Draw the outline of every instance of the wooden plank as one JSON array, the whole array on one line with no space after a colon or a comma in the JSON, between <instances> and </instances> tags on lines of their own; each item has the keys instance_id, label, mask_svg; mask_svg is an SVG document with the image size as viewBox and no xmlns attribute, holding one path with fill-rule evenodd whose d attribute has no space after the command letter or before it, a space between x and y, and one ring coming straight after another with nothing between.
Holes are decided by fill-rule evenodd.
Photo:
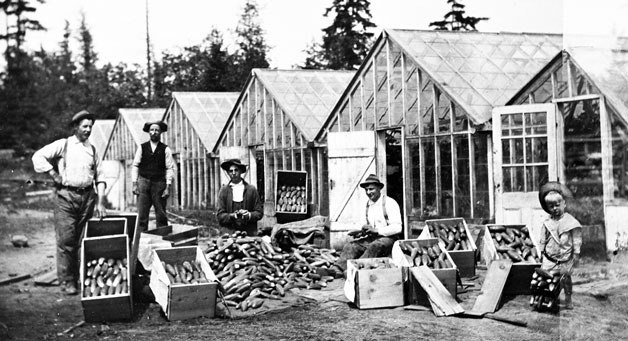
<instances>
[{"instance_id":1,"label":"wooden plank","mask_svg":"<svg viewBox=\"0 0 628 341\"><path fill-rule=\"evenodd\" d=\"M34 281L35 285L48 286L58 285L57 275L57 271L55 270L51 270L34 278Z\"/></svg>"},{"instance_id":2,"label":"wooden plank","mask_svg":"<svg viewBox=\"0 0 628 341\"><path fill-rule=\"evenodd\" d=\"M21 275L9 276L5 278L0 279L0 285L3 285L12 283L19 282L26 279L30 278L32 276L29 274L23 274Z\"/></svg>"},{"instance_id":3,"label":"wooden plank","mask_svg":"<svg viewBox=\"0 0 628 341\"><path fill-rule=\"evenodd\" d=\"M421 266L419 267L410 268L411 273L428 295L431 304L435 314L438 316L447 316L461 313L465 311L456 301L438 279L427 266Z\"/></svg>"},{"instance_id":4,"label":"wooden plank","mask_svg":"<svg viewBox=\"0 0 628 341\"><path fill-rule=\"evenodd\" d=\"M512 266L512 261L508 260L496 260L491 263L488 269L480 294L476 300L472 309L473 312L480 313L491 313L496 311L500 302L503 290Z\"/></svg>"}]
</instances>

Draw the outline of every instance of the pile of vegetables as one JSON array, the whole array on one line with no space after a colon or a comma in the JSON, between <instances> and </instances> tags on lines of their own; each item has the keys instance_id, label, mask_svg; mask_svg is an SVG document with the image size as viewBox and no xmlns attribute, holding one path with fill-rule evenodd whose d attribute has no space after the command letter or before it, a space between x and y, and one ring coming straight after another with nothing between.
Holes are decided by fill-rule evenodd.
<instances>
[{"instance_id":1,"label":"pile of vegetables","mask_svg":"<svg viewBox=\"0 0 628 341\"><path fill-rule=\"evenodd\" d=\"M467 235L464 223L461 221L459 222L446 223L442 222L427 222L431 237L438 238L446 247L444 248L449 251L466 250L472 250L472 246Z\"/></svg>"},{"instance_id":2,"label":"pile of vegetables","mask_svg":"<svg viewBox=\"0 0 628 341\"><path fill-rule=\"evenodd\" d=\"M556 307L556 301L559 295L561 289L560 284L561 274L551 274L537 267L532 275L532 279L530 285L532 296L529 304L534 308L538 310L548 309L548 310Z\"/></svg>"},{"instance_id":3,"label":"pile of vegetables","mask_svg":"<svg viewBox=\"0 0 628 341\"><path fill-rule=\"evenodd\" d=\"M85 264L85 273L83 285L83 297L95 297L122 294L126 294L129 291L127 267L127 258L117 259L100 257L100 258L89 261Z\"/></svg>"},{"instance_id":4,"label":"pile of vegetables","mask_svg":"<svg viewBox=\"0 0 628 341\"><path fill-rule=\"evenodd\" d=\"M528 228L524 226L519 229L517 228L498 225L489 226L489 231L497 252L498 259L509 259L516 263L519 262L540 263L540 259L537 251L530 237Z\"/></svg>"},{"instance_id":5,"label":"pile of vegetables","mask_svg":"<svg viewBox=\"0 0 628 341\"><path fill-rule=\"evenodd\" d=\"M432 269L440 269L453 268L453 265L446 256L446 253L442 251L438 243L431 246L420 246L417 241L400 241L399 245L403 253L408 256L412 266L418 266L425 265Z\"/></svg>"}]
</instances>

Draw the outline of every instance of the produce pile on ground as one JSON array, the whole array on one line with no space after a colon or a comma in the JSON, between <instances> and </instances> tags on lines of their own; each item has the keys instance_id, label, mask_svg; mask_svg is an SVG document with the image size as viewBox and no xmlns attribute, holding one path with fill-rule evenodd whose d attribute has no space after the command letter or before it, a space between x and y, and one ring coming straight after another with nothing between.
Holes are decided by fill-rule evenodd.
<instances>
[{"instance_id":1,"label":"produce pile on ground","mask_svg":"<svg viewBox=\"0 0 628 341\"><path fill-rule=\"evenodd\" d=\"M283 212L306 213L307 209L306 196L306 190L305 186L284 186L286 185L280 187L277 191L277 199L276 212Z\"/></svg>"},{"instance_id":2,"label":"produce pile on ground","mask_svg":"<svg viewBox=\"0 0 628 341\"><path fill-rule=\"evenodd\" d=\"M336 250L325 249L312 245L301 245L288 251L283 250L258 237L247 237L245 232L240 231L232 234L226 234L211 241L206 252L206 258L224 289L225 294L224 298L227 305L245 311L250 308L257 308L263 305L263 299L280 299L290 288L319 289L327 286L327 282L331 281L337 276L342 275L333 270L333 265L337 258Z\"/></svg>"},{"instance_id":3,"label":"produce pile on ground","mask_svg":"<svg viewBox=\"0 0 628 341\"><path fill-rule=\"evenodd\" d=\"M427 224L432 237L440 239L440 241L444 243L446 250L450 251L463 250L472 250L472 247L467 235L463 222L454 222L450 223L438 222L432 222Z\"/></svg>"},{"instance_id":4,"label":"produce pile on ground","mask_svg":"<svg viewBox=\"0 0 628 341\"><path fill-rule=\"evenodd\" d=\"M540 259L536 249L530 237L527 227L523 227L519 229L511 227L497 225L489 226L489 231L497 252L498 259L511 259L514 263L519 262L540 263Z\"/></svg>"},{"instance_id":5,"label":"produce pile on ground","mask_svg":"<svg viewBox=\"0 0 628 341\"><path fill-rule=\"evenodd\" d=\"M433 269L438 269L453 268L452 264L446 256L446 253L442 251L438 243L431 246L420 246L417 241L401 241L399 245L404 254L408 256L412 265L417 266L425 265Z\"/></svg>"},{"instance_id":6,"label":"produce pile on ground","mask_svg":"<svg viewBox=\"0 0 628 341\"><path fill-rule=\"evenodd\" d=\"M127 258L117 259L100 257L100 258L89 261L85 264L85 273L83 285L83 297L94 297L128 293L127 272Z\"/></svg>"}]
</instances>

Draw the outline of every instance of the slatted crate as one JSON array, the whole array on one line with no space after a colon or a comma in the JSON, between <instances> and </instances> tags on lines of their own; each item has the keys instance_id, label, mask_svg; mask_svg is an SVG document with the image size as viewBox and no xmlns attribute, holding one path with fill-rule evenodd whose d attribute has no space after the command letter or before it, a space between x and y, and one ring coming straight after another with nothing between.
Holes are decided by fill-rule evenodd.
<instances>
[{"instance_id":1,"label":"slatted crate","mask_svg":"<svg viewBox=\"0 0 628 341\"><path fill-rule=\"evenodd\" d=\"M450 254L440 246L436 237L429 239L421 239L401 240L394 242L392 250L392 259L395 264L404 268L403 277L404 282L405 304L416 304L429 306L429 302L426 293L410 273L409 268L414 266L411 258L403 252L400 244L405 243L410 244L414 242L418 243L420 247L431 247L438 243L441 250L452 264L454 268L438 269L430 269L452 296L455 298L457 294L457 276L458 268Z\"/></svg>"},{"instance_id":2,"label":"slatted crate","mask_svg":"<svg viewBox=\"0 0 628 341\"><path fill-rule=\"evenodd\" d=\"M372 258L349 260L347 262L347 279L344 286L345 296L360 309L367 309L403 306L404 302L403 292L402 269L398 267L393 263L391 258L386 257L382 258ZM369 264L374 264L377 263L383 264L383 268L368 269L360 267Z\"/></svg>"},{"instance_id":3,"label":"slatted crate","mask_svg":"<svg viewBox=\"0 0 628 341\"><path fill-rule=\"evenodd\" d=\"M217 279L209 264L208 264L202 251L197 246L186 246L184 247L178 247L153 250L153 256L151 277L149 285L155 297L156 302L161 306L168 320L181 320L203 316L211 318L215 316L215 310L217 290ZM167 264L180 263L184 261L198 261L209 283L183 284L179 284L171 283L164 267L161 263L163 261Z\"/></svg>"},{"instance_id":4,"label":"slatted crate","mask_svg":"<svg viewBox=\"0 0 628 341\"><path fill-rule=\"evenodd\" d=\"M513 264L507 278L503 293L505 295L527 295L531 294L530 285L534 269L541 267L541 262L518 262ZM540 258L539 248L529 234L522 231L525 225L487 224L485 228L482 242L483 246L482 253L482 258L488 267L493 260L502 259L498 254L497 249L492 237L491 228L498 227L511 228L520 231L530 239L536 251Z\"/></svg>"},{"instance_id":5,"label":"slatted crate","mask_svg":"<svg viewBox=\"0 0 628 341\"><path fill-rule=\"evenodd\" d=\"M98 218L93 218L88 220L86 224L85 231L85 238L116 235L127 235L128 228L127 224L127 220L124 218L117 218L107 217L102 219Z\"/></svg>"},{"instance_id":6,"label":"slatted crate","mask_svg":"<svg viewBox=\"0 0 628 341\"><path fill-rule=\"evenodd\" d=\"M130 255L128 235L122 235L102 236L98 237L84 238L82 242L81 255L80 274L81 302L86 322L99 322L125 320L131 319L133 311L132 288L132 279L130 269L128 265L129 253ZM84 286L87 275L87 263L102 257L106 259L111 258L115 260L122 259L127 259L127 265L124 270L126 273L126 290L117 294L102 296L91 296L86 292Z\"/></svg>"},{"instance_id":7,"label":"slatted crate","mask_svg":"<svg viewBox=\"0 0 628 341\"><path fill-rule=\"evenodd\" d=\"M275 214L278 223L283 223L306 219L308 216L308 197L307 184L308 174L304 171L286 171L276 170L275 193Z\"/></svg>"},{"instance_id":8,"label":"slatted crate","mask_svg":"<svg viewBox=\"0 0 628 341\"><path fill-rule=\"evenodd\" d=\"M138 214L136 213L125 212L118 214L107 215L106 219L115 218L119 219L121 218L126 220L126 233L129 237L131 245L130 265L131 273L135 275L135 268L137 261L138 248L139 244L139 239L141 234L139 230L138 231L139 225Z\"/></svg>"},{"instance_id":9,"label":"slatted crate","mask_svg":"<svg viewBox=\"0 0 628 341\"><path fill-rule=\"evenodd\" d=\"M463 218L451 218L447 219L442 219L426 220L426 225L418 239L437 238L439 236L432 235L429 228L438 224L451 225L463 224L464 230L467 237L467 249L463 250L448 250L449 254L458 268L461 277L473 277L476 273L476 257L477 247L466 222ZM446 249L446 245L442 240L438 240L443 250Z\"/></svg>"}]
</instances>

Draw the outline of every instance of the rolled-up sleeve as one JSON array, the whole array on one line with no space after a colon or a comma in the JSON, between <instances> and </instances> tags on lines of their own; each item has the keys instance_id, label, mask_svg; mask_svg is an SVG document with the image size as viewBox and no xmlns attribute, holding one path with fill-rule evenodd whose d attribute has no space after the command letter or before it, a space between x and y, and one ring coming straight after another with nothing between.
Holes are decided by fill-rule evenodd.
<instances>
[{"instance_id":1,"label":"rolled-up sleeve","mask_svg":"<svg viewBox=\"0 0 628 341\"><path fill-rule=\"evenodd\" d=\"M172 153L170 147L166 147L165 152L166 175L166 182L167 184L171 184L173 180L174 176L174 161Z\"/></svg>"},{"instance_id":2,"label":"rolled-up sleeve","mask_svg":"<svg viewBox=\"0 0 628 341\"><path fill-rule=\"evenodd\" d=\"M56 141L45 146L33 154L32 159L33 164L35 172L40 173L50 172L49 171L54 168L53 164L54 160L60 158L63 151L63 149L65 142L64 138Z\"/></svg>"}]
</instances>

